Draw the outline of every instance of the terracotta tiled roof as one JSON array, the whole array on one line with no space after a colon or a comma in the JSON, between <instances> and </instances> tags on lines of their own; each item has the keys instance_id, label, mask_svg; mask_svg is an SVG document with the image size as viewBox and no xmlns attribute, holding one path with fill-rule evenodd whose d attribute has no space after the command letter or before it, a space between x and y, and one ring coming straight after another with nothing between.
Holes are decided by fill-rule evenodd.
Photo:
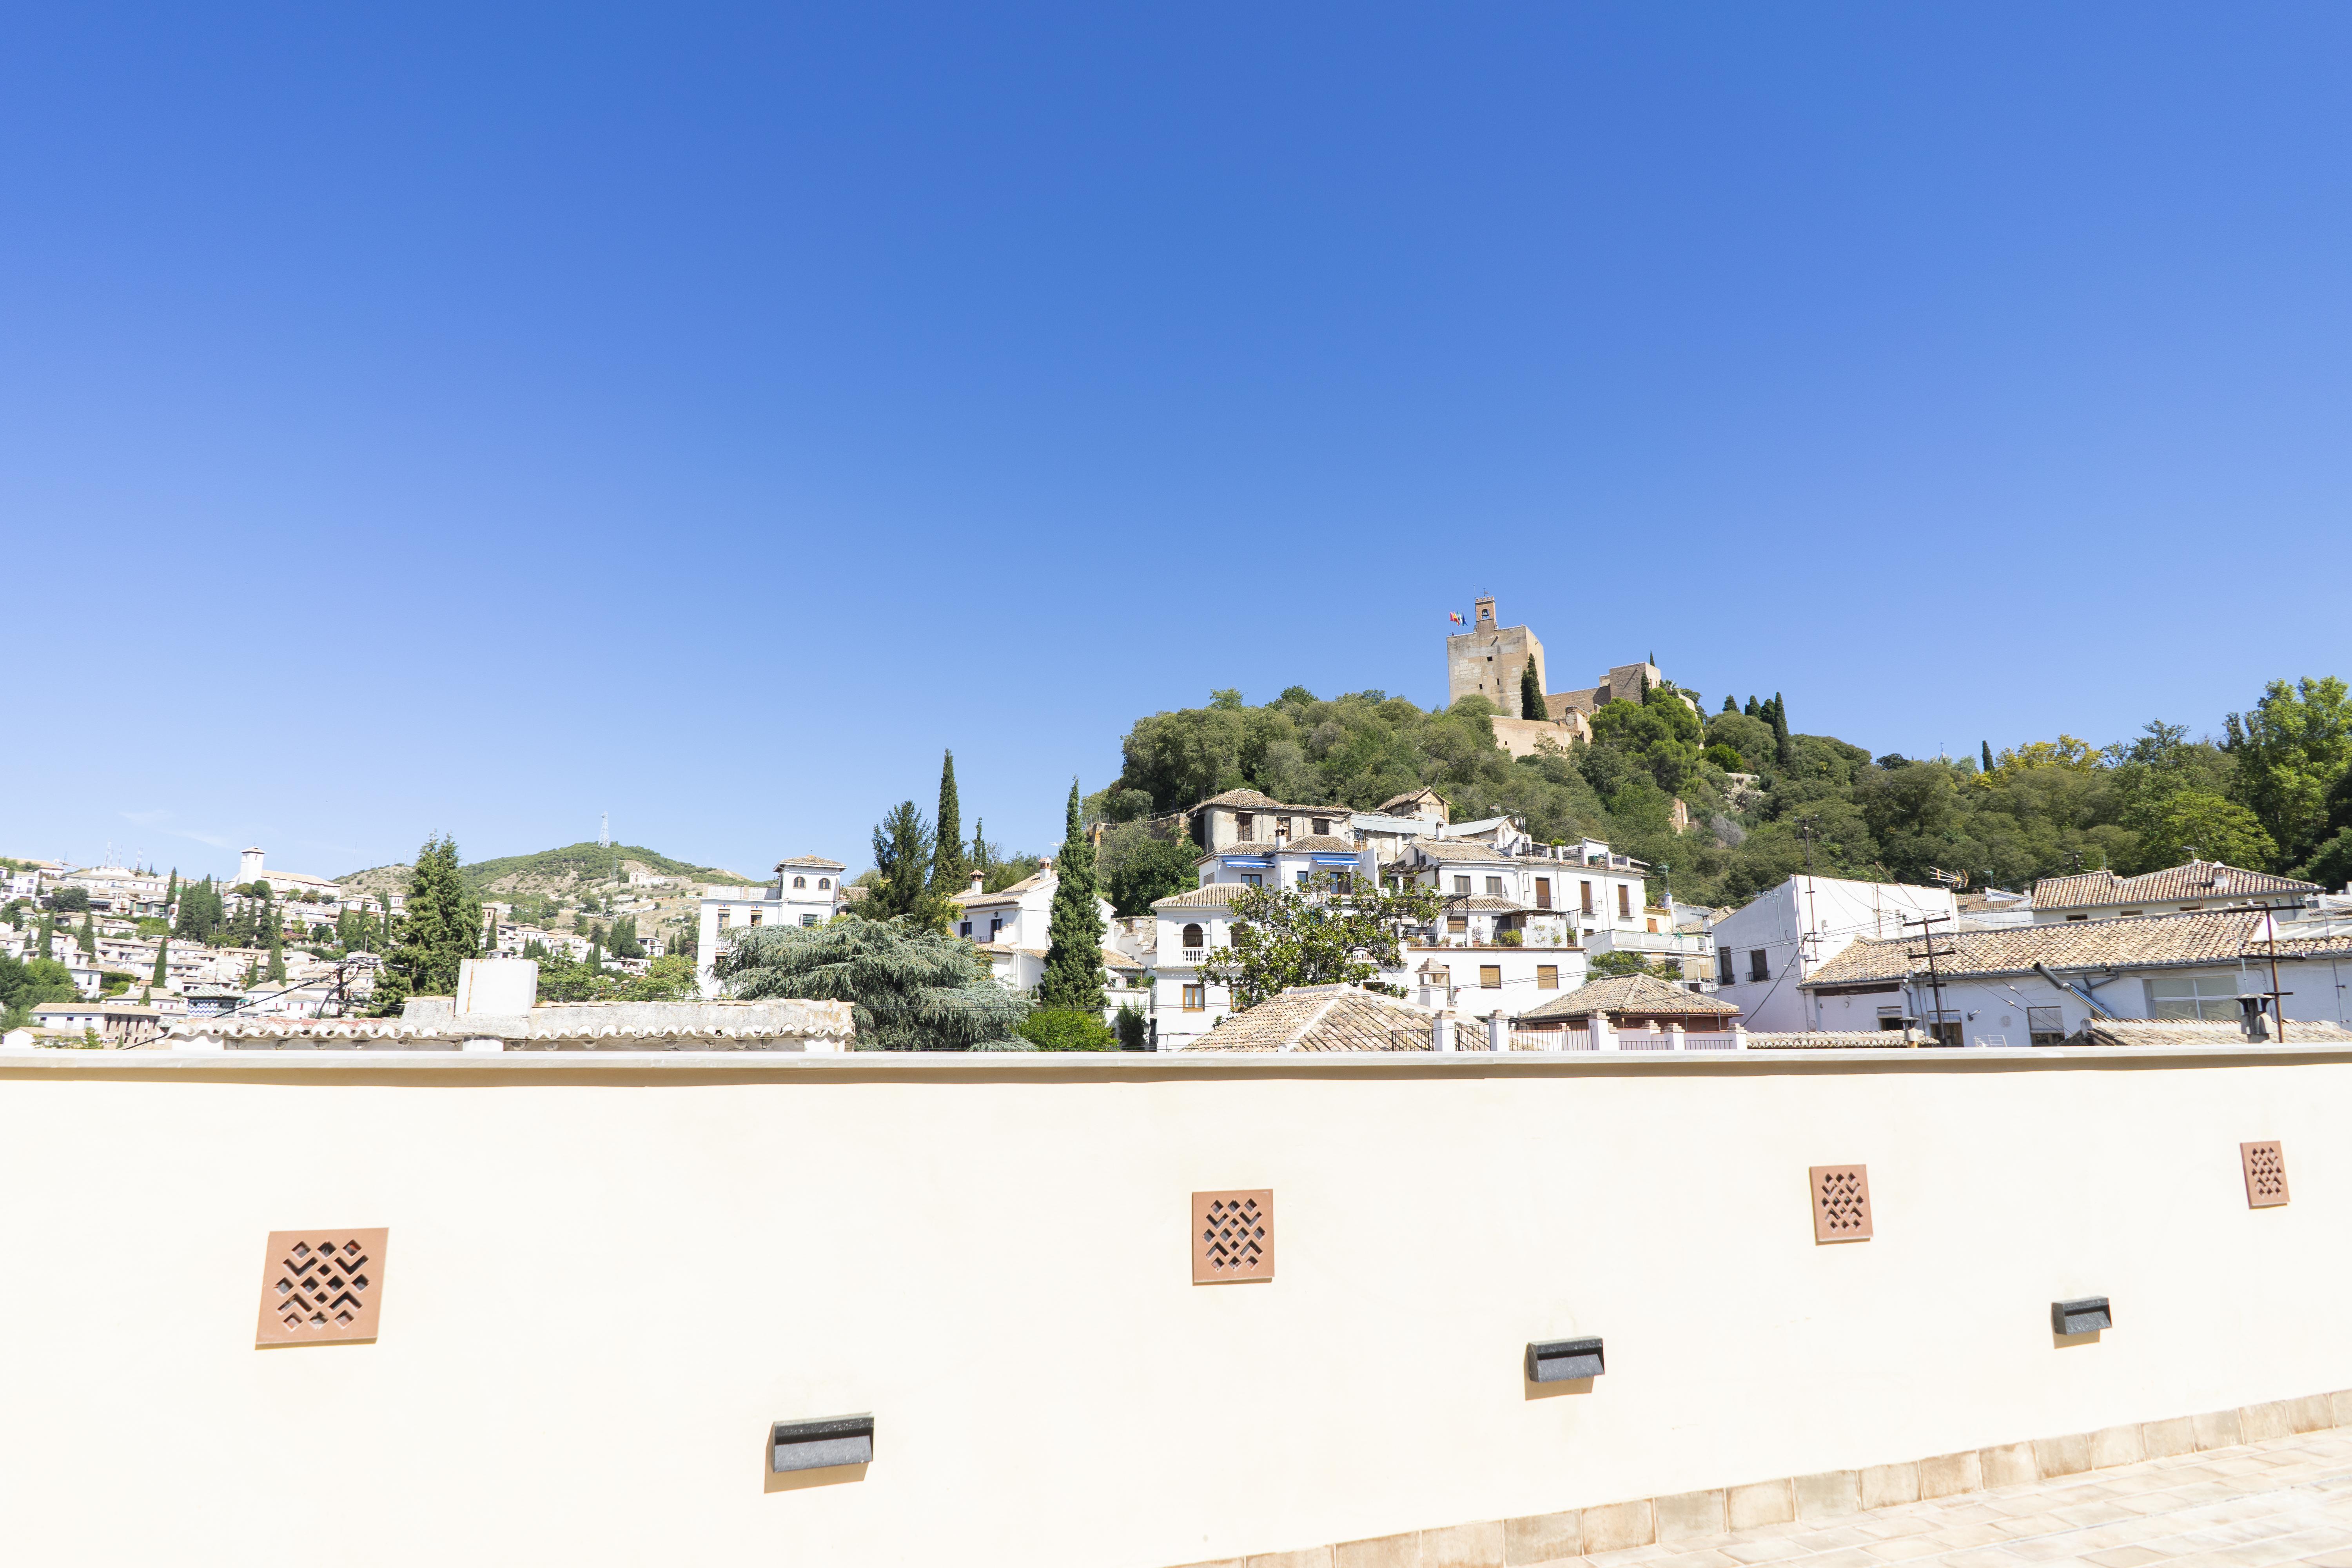
<instances>
[{"instance_id":1,"label":"terracotta tiled roof","mask_svg":"<svg viewBox=\"0 0 2352 1568\"><path fill-rule=\"evenodd\" d=\"M1354 854L1358 847L1352 841L1331 835L1308 835L1291 839L1286 847L1290 852L1331 854L1336 853Z\"/></svg>"},{"instance_id":2,"label":"terracotta tiled roof","mask_svg":"<svg viewBox=\"0 0 2352 1568\"><path fill-rule=\"evenodd\" d=\"M2273 895L2323 892L2317 884L2230 867L2222 863L2195 860L2185 865L2126 879L2105 869L2038 880L2032 892L2033 907L2041 911L2115 907L2141 903L2236 899Z\"/></svg>"},{"instance_id":3,"label":"terracotta tiled roof","mask_svg":"<svg viewBox=\"0 0 2352 1568\"><path fill-rule=\"evenodd\" d=\"M2065 1042L2070 1045L2117 1047L2238 1046L2249 1044L2238 1022L2205 1020L2121 1020L2090 1019ZM2352 1033L2336 1024L2288 1020L2286 1043L2338 1046L2352 1044Z\"/></svg>"},{"instance_id":4,"label":"terracotta tiled roof","mask_svg":"<svg viewBox=\"0 0 2352 1568\"><path fill-rule=\"evenodd\" d=\"M1525 907L1510 899L1477 895L1466 898L1450 906L1450 909L1476 913L1508 913L1520 912Z\"/></svg>"},{"instance_id":5,"label":"terracotta tiled roof","mask_svg":"<svg viewBox=\"0 0 2352 1568\"><path fill-rule=\"evenodd\" d=\"M1591 1016L1593 1013L1655 1015L1682 1014L1713 1019L1727 1019L1741 1011L1737 1005L1690 991L1647 973L1601 978L1522 1014L1522 1019L1570 1019Z\"/></svg>"},{"instance_id":6,"label":"terracotta tiled roof","mask_svg":"<svg viewBox=\"0 0 2352 1568\"><path fill-rule=\"evenodd\" d=\"M1488 844L1473 840L1423 837L1412 841L1411 847L1421 851L1427 858L1444 863L1477 862L1510 862L1512 858Z\"/></svg>"},{"instance_id":7,"label":"terracotta tiled roof","mask_svg":"<svg viewBox=\"0 0 2352 1568\"><path fill-rule=\"evenodd\" d=\"M1411 815L1408 813L1395 813L1394 808L1413 806L1426 801L1444 805L1443 799L1433 788L1425 787L1391 797L1375 808L1376 814Z\"/></svg>"},{"instance_id":8,"label":"terracotta tiled roof","mask_svg":"<svg viewBox=\"0 0 2352 1568\"><path fill-rule=\"evenodd\" d=\"M1339 805L1313 806L1281 803L1254 789L1242 788L1223 792L1198 803L1194 810L1211 806L1219 806L1240 810L1307 815L1345 816L1349 808Z\"/></svg>"},{"instance_id":9,"label":"terracotta tiled roof","mask_svg":"<svg viewBox=\"0 0 2352 1568\"><path fill-rule=\"evenodd\" d=\"M1940 936L1937 969L1946 977L2030 973L2038 963L2058 970L2235 963L2243 955L2270 954L2261 910L2231 910L1949 932ZM1906 956L1921 950L1917 940L1859 938L1803 983L1805 989L1876 981L1897 981L1927 972L1925 960ZM2352 937L2281 937L2275 942L2280 958L2352 954Z\"/></svg>"},{"instance_id":10,"label":"terracotta tiled roof","mask_svg":"<svg viewBox=\"0 0 2352 1568\"><path fill-rule=\"evenodd\" d=\"M1412 1051L1430 1048L1432 1015L1348 984L1293 988L1223 1020L1212 1033L1188 1049L1198 1051Z\"/></svg>"},{"instance_id":11,"label":"terracotta tiled roof","mask_svg":"<svg viewBox=\"0 0 2352 1568\"><path fill-rule=\"evenodd\" d=\"M837 871L845 868L843 863L816 856L802 856L786 858L776 863L776 869L799 868L828 869Z\"/></svg>"},{"instance_id":12,"label":"terracotta tiled roof","mask_svg":"<svg viewBox=\"0 0 2352 1568\"><path fill-rule=\"evenodd\" d=\"M1155 910L1171 908L1226 908L1231 897L1243 889L1244 885L1232 883L1210 883L1155 900L1151 906Z\"/></svg>"},{"instance_id":13,"label":"terracotta tiled roof","mask_svg":"<svg viewBox=\"0 0 2352 1568\"><path fill-rule=\"evenodd\" d=\"M1908 1046L1930 1044L1930 1037L1924 1031L1874 1030L1853 1031L1748 1032L1745 1037L1749 1050L1904 1048Z\"/></svg>"}]
</instances>

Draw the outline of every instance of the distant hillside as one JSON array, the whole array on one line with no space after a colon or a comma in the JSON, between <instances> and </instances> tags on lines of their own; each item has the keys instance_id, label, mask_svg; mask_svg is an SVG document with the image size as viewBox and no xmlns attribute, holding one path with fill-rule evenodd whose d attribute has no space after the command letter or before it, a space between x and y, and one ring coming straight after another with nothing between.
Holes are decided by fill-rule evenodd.
<instances>
[{"instance_id":1,"label":"distant hillside","mask_svg":"<svg viewBox=\"0 0 2352 1568\"><path fill-rule=\"evenodd\" d=\"M696 883L751 884L759 880L730 871L677 860L641 847L601 845L586 841L563 847L462 865L460 872L469 889L478 895L560 894L625 879L627 869L639 868ZM412 868L404 863L367 868L335 879L339 883L380 897L389 893L405 894Z\"/></svg>"}]
</instances>

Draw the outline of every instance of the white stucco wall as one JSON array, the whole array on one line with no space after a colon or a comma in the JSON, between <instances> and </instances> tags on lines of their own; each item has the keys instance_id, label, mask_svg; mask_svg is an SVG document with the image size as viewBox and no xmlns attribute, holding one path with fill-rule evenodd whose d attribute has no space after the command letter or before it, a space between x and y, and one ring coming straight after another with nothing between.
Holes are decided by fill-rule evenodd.
<instances>
[{"instance_id":1,"label":"white stucco wall","mask_svg":"<svg viewBox=\"0 0 2352 1568\"><path fill-rule=\"evenodd\" d=\"M267 1058L0 1057L0 1308L16 1347L0 1364L0 1496L15 1561L247 1564L284 1542L331 1542L337 1563L939 1563L1148 1568L1927 1455L2352 1386L2341 1309L2352 1279L2352 1058L2324 1054L1907 1053L1822 1060L1006 1058ZM333 1225L389 1226L381 1338L373 1344L253 1348L266 1232ZM1265 1284L1190 1284L1188 1194L1198 1189L1275 1191L1276 1278ZM870 1468L771 1479L762 1468L769 1421L872 1411L878 1431ZM1877 1238L1844 1247L1812 1243L1806 1166L1867 1162ZM1533 1395L1520 1372L1528 1340L1601 1334L1610 1370L1587 1391ZM2284 1140L2293 1205L2247 1210L2237 1143ZM2116 1326L2095 1343L2053 1343L2049 1301L2108 1294Z\"/></svg>"}]
</instances>

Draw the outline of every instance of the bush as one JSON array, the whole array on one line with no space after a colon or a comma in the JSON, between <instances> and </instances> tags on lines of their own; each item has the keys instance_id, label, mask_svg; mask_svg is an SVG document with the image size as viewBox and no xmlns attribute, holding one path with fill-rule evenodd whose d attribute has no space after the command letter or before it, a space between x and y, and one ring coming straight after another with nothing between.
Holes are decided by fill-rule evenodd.
<instances>
[{"instance_id":1,"label":"bush","mask_svg":"<svg viewBox=\"0 0 2352 1568\"><path fill-rule=\"evenodd\" d=\"M1524 939L1522 931L1516 930L1507 930L1496 934L1496 945L1515 947L1523 945Z\"/></svg>"},{"instance_id":2,"label":"bush","mask_svg":"<svg viewBox=\"0 0 2352 1568\"><path fill-rule=\"evenodd\" d=\"M1703 760L1727 773L1745 773L1750 771L1740 752L1729 745L1718 742L1708 746L1702 754Z\"/></svg>"},{"instance_id":3,"label":"bush","mask_svg":"<svg viewBox=\"0 0 2352 1568\"><path fill-rule=\"evenodd\" d=\"M1039 1009L1031 1013L1020 1026L1020 1034L1041 1050L1066 1051L1082 1050L1108 1050L1118 1048L1118 1039L1096 1014L1074 1009Z\"/></svg>"},{"instance_id":4,"label":"bush","mask_svg":"<svg viewBox=\"0 0 2352 1568\"><path fill-rule=\"evenodd\" d=\"M1115 1029L1121 1049L1138 1051L1147 1047L1147 1023L1143 1012L1132 1003L1122 1003L1116 1015Z\"/></svg>"}]
</instances>

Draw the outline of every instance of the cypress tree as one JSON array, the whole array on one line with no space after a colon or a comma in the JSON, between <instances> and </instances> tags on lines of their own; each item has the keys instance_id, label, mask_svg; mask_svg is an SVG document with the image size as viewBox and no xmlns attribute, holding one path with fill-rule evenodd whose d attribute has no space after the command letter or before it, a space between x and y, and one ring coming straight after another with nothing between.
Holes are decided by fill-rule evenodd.
<instances>
[{"instance_id":1,"label":"cypress tree","mask_svg":"<svg viewBox=\"0 0 2352 1568\"><path fill-rule=\"evenodd\" d=\"M985 878L990 867L989 854L984 837L984 819L976 819L974 834L971 847L968 864L971 870L977 870Z\"/></svg>"},{"instance_id":2,"label":"cypress tree","mask_svg":"<svg viewBox=\"0 0 2352 1568\"><path fill-rule=\"evenodd\" d=\"M1746 716L1752 717L1759 717L1759 706L1756 698L1752 694L1748 700L1743 711Z\"/></svg>"},{"instance_id":3,"label":"cypress tree","mask_svg":"<svg viewBox=\"0 0 2352 1568\"><path fill-rule=\"evenodd\" d=\"M287 977L282 942L282 932L274 927L269 933L268 978L272 982L282 983Z\"/></svg>"},{"instance_id":4,"label":"cypress tree","mask_svg":"<svg viewBox=\"0 0 2352 1568\"><path fill-rule=\"evenodd\" d=\"M944 752L935 826L935 846L929 882L931 891L947 897L963 891L968 874L963 859L960 821L960 805L951 750Z\"/></svg>"},{"instance_id":5,"label":"cypress tree","mask_svg":"<svg viewBox=\"0 0 2352 1568\"><path fill-rule=\"evenodd\" d=\"M1722 710L1726 714L1735 713L1738 710L1736 700L1732 697L1727 694Z\"/></svg>"},{"instance_id":6,"label":"cypress tree","mask_svg":"<svg viewBox=\"0 0 2352 1568\"><path fill-rule=\"evenodd\" d=\"M1535 660L1531 655L1523 669L1520 683L1520 716L1524 719L1547 719L1549 714Z\"/></svg>"},{"instance_id":7,"label":"cypress tree","mask_svg":"<svg viewBox=\"0 0 2352 1568\"><path fill-rule=\"evenodd\" d=\"M178 884L175 866L171 872L163 904L168 909L177 901L178 892Z\"/></svg>"},{"instance_id":8,"label":"cypress tree","mask_svg":"<svg viewBox=\"0 0 2352 1568\"><path fill-rule=\"evenodd\" d=\"M1981 771L1988 774L1993 771L1994 765L1992 754L1990 748L1989 741L1982 741L1980 744L1980 754Z\"/></svg>"},{"instance_id":9,"label":"cypress tree","mask_svg":"<svg viewBox=\"0 0 2352 1568\"><path fill-rule=\"evenodd\" d=\"M77 938L77 945L82 952L95 955L94 911L86 911L85 918Z\"/></svg>"},{"instance_id":10,"label":"cypress tree","mask_svg":"<svg viewBox=\"0 0 2352 1568\"><path fill-rule=\"evenodd\" d=\"M1078 785L1074 778L1066 805L1066 838L1055 864L1056 885L1049 916L1047 952L1038 994L1039 1006L1081 1011L1099 1020L1105 1006L1104 994L1107 979L1102 960L1102 928L1098 908L1094 850L1083 829Z\"/></svg>"},{"instance_id":11,"label":"cypress tree","mask_svg":"<svg viewBox=\"0 0 2352 1568\"><path fill-rule=\"evenodd\" d=\"M55 922L54 914L45 914L40 922L37 942L37 956L44 960L51 959Z\"/></svg>"},{"instance_id":12,"label":"cypress tree","mask_svg":"<svg viewBox=\"0 0 2352 1568\"><path fill-rule=\"evenodd\" d=\"M1771 710L1770 721L1775 737L1778 761L1783 768L1792 768L1795 763L1795 751L1786 719L1784 703L1780 695L1777 691L1770 704Z\"/></svg>"},{"instance_id":13,"label":"cypress tree","mask_svg":"<svg viewBox=\"0 0 2352 1568\"><path fill-rule=\"evenodd\" d=\"M158 952L151 980L152 985L165 985L167 979L167 961L170 937L166 934L159 940Z\"/></svg>"}]
</instances>

